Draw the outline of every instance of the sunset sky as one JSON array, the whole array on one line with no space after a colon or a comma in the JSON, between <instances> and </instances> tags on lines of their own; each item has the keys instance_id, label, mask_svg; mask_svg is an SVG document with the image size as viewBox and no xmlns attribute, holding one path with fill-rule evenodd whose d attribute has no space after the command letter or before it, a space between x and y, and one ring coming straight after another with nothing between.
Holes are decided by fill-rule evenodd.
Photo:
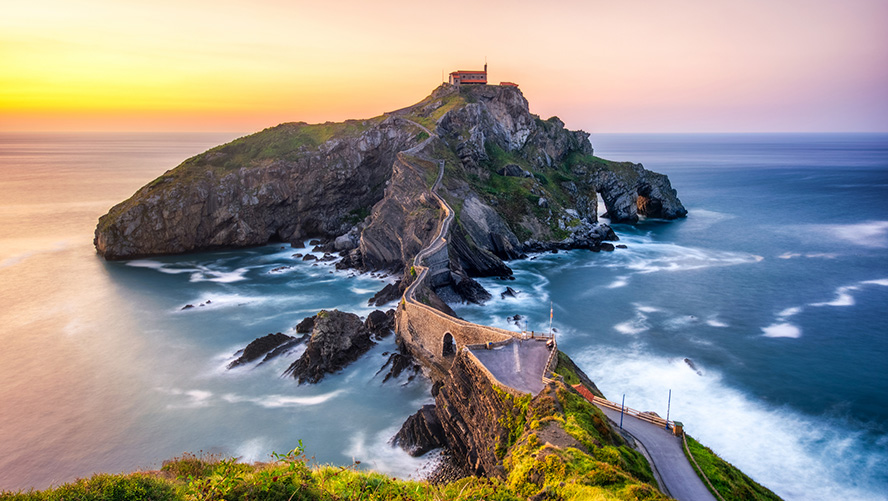
<instances>
[{"instance_id":1,"label":"sunset sky","mask_svg":"<svg viewBox=\"0 0 888 501\"><path fill-rule=\"evenodd\" d=\"M182 0L4 0L0 22L0 130L63 130L224 131L249 132L287 121L318 122L370 117L417 102L442 82L442 72L481 68L487 57L491 82L516 81L530 102L532 111L545 118L558 114L570 127L595 132L679 132L888 131L888 0L762 0L480 1L422 2L418 1Z\"/></svg>"}]
</instances>

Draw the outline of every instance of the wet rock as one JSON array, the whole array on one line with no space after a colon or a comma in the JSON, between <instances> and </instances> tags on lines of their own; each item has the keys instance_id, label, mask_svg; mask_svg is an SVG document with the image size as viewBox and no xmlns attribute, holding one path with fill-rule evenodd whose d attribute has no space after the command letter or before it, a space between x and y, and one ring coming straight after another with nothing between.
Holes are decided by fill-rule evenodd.
<instances>
[{"instance_id":1,"label":"wet rock","mask_svg":"<svg viewBox=\"0 0 888 501\"><path fill-rule=\"evenodd\" d=\"M507 297L511 297L516 298L519 293L519 291L517 291L510 287L507 287L505 291L501 292L501 299L505 299Z\"/></svg>"},{"instance_id":2,"label":"wet rock","mask_svg":"<svg viewBox=\"0 0 888 501\"><path fill-rule=\"evenodd\" d=\"M491 298L491 294L475 280L467 276L462 276L457 278L456 282L453 286L454 290L459 296L460 298L469 303L476 304L483 304Z\"/></svg>"},{"instance_id":3,"label":"wet rock","mask_svg":"<svg viewBox=\"0 0 888 501\"><path fill-rule=\"evenodd\" d=\"M296 253L292 255L292 258L297 259L299 259L303 257L304 255L301 253Z\"/></svg>"},{"instance_id":4,"label":"wet rock","mask_svg":"<svg viewBox=\"0 0 888 501\"><path fill-rule=\"evenodd\" d=\"M296 332L302 334L310 333L314 327L315 321L316 316L305 317L300 323L298 323L295 329Z\"/></svg>"},{"instance_id":5,"label":"wet rock","mask_svg":"<svg viewBox=\"0 0 888 501\"><path fill-rule=\"evenodd\" d=\"M316 317L311 337L302 356L288 367L284 375L293 377L300 383L317 383L328 374L337 372L358 358L374 344L370 338L371 334L357 315L336 310L322 310Z\"/></svg>"},{"instance_id":6,"label":"wet rock","mask_svg":"<svg viewBox=\"0 0 888 501\"><path fill-rule=\"evenodd\" d=\"M319 259L314 255L312 254L307 254L301 259L304 261L311 261Z\"/></svg>"},{"instance_id":7,"label":"wet rock","mask_svg":"<svg viewBox=\"0 0 888 501\"><path fill-rule=\"evenodd\" d=\"M369 305L374 306L381 306L400 298L403 293L402 287L401 286L403 281L399 280L397 282L387 285L381 290L376 293L368 302Z\"/></svg>"},{"instance_id":8,"label":"wet rock","mask_svg":"<svg viewBox=\"0 0 888 501\"><path fill-rule=\"evenodd\" d=\"M258 338L251 342L242 350L242 354L228 365L227 368L231 369L240 365L251 362L267 354L276 348L294 339L293 337L280 333L271 334Z\"/></svg>"},{"instance_id":9,"label":"wet rock","mask_svg":"<svg viewBox=\"0 0 888 501\"><path fill-rule=\"evenodd\" d=\"M379 310L375 310L369 314L364 324L367 329L379 339L387 336L392 333L394 326L395 310L391 309L386 312Z\"/></svg>"},{"instance_id":10,"label":"wet rock","mask_svg":"<svg viewBox=\"0 0 888 501\"><path fill-rule=\"evenodd\" d=\"M433 449L439 448L445 445L444 431L436 413L434 404L427 404L414 414L407 418L398 432L392 439L392 444L400 447L413 457L421 456Z\"/></svg>"},{"instance_id":11,"label":"wet rock","mask_svg":"<svg viewBox=\"0 0 888 501\"><path fill-rule=\"evenodd\" d=\"M699 375L702 376L702 371L699 370L691 359L687 358L684 358L684 362L694 371Z\"/></svg>"}]
</instances>

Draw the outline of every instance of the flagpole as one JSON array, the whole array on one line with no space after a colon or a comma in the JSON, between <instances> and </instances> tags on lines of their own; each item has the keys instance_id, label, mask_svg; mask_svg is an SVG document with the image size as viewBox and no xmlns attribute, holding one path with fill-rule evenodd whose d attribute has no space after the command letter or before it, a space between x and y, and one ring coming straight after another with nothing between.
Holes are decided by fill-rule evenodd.
<instances>
[{"instance_id":1,"label":"flagpole","mask_svg":"<svg viewBox=\"0 0 888 501\"><path fill-rule=\"evenodd\" d=\"M553 314L554 312L551 300L550 302L550 318L549 333L549 337L552 337L552 328Z\"/></svg>"}]
</instances>

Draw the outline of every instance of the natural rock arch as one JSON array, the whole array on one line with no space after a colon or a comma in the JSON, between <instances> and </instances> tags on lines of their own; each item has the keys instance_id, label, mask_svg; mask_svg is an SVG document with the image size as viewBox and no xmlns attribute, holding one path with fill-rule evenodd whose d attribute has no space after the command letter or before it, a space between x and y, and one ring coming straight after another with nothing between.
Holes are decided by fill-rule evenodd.
<instances>
[{"instance_id":1,"label":"natural rock arch","mask_svg":"<svg viewBox=\"0 0 888 501\"><path fill-rule=\"evenodd\" d=\"M456 347L453 336L450 332L445 332L445 333L442 339L442 356L446 357L454 355L456 352Z\"/></svg>"}]
</instances>

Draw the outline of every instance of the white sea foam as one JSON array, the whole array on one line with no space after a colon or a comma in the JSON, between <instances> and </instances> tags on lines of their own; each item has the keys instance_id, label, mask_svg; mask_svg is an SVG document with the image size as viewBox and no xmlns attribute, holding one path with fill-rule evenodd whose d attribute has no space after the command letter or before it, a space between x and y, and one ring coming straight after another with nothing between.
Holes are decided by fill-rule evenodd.
<instances>
[{"instance_id":1,"label":"white sea foam","mask_svg":"<svg viewBox=\"0 0 888 501\"><path fill-rule=\"evenodd\" d=\"M831 306L837 307L846 306L855 306L855 298L849 293L860 289L856 286L845 286L843 287L839 287L836 291L836 297L832 301L813 303L809 304L814 307Z\"/></svg>"},{"instance_id":2,"label":"white sea foam","mask_svg":"<svg viewBox=\"0 0 888 501\"><path fill-rule=\"evenodd\" d=\"M720 328L724 328L729 327L729 324L719 319L717 315L711 315L706 319L706 324L712 327Z\"/></svg>"},{"instance_id":3,"label":"white sea foam","mask_svg":"<svg viewBox=\"0 0 888 501\"><path fill-rule=\"evenodd\" d=\"M408 479L422 479L432 470L429 466L440 460L440 450L434 450L419 458L412 457L399 447L392 445L389 440L399 431L399 426L393 426L377 433L368 439L364 432L358 432L352 437L350 445L343 452L346 456L351 457L373 470L389 475L403 475L406 471Z\"/></svg>"},{"instance_id":4,"label":"white sea foam","mask_svg":"<svg viewBox=\"0 0 888 501\"><path fill-rule=\"evenodd\" d=\"M344 392L344 390L336 390L331 392L318 395L304 396L280 395L276 394L257 397L249 397L230 393L221 396L222 400L231 403L250 403L265 408L281 408L311 406L322 404L336 397Z\"/></svg>"},{"instance_id":5,"label":"white sea foam","mask_svg":"<svg viewBox=\"0 0 888 501\"><path fill-rule=\"evenodd\" d=\"M765 337L778 338L797 338L801 337L802 331L798 326L787 322L777 323L762 328L763 334Z\"/></svg>"},{"instance_id":6,"label":"white sea foam","mask_svg":"<svg viewBox=\"0 0 888 501\"><path fill-rule=\"evenodd\" d=\"M659 312L663 311L660 308L649 306L640 305L636 304L635 307L636 307L636 311L644 313L652 313Z\"/></svg>"},{"instance_id":7,"label":"white sea foam","mask_svg":"<svg viewBox=\"0 0 888 501\"><path fill-rule=\"evenodd\" d=\"M612 283L606 286L607 288L612 289L616 288L625 287L628 283L628 276L618 276Z\"/></svg>"},{"instance_id":8,"label":"white sea foam","mask_svg":"<svg viewBox=\"0 0 888 501\"><path fill-rule=\"evenodd\" d=\"M269 452L271 448L269 439L265 437L255 437L245 441L235 448L235 456L242 462L247 463L251 463L259 461L268 461L270 458Z\"/></svg>"},{"instance_id":9,"label":"white sea foam","mask_svg":"<svg viewBox=\"0 0 888 501\"><path fill-rule=\"evenodd\" d=\"M177 397L184 397L184 401L171 402L166 407L170 409L181 408L199 408L211 406L213 393L205 390L183 390L178 388L162 389L158 389L158 391Z\"/></svg>"},{"instance_id":10,"label":"white sea foam","mask_svg":"<svg viewBox=\"0 0 888 501\"><path fill-rule=\"evenodd\" d=\"M650 329L650 325L647 321L647 316L639 312L634 319L619 323L614 326L614 329L623 334L630 335L637 335Z\"/></svg>"},{"instance_id":11,"label":"white sea foam","mask_svg":"<svg viewBox=\"0 0 888 501\"><path fill-rule=\"evenodd\" d=\"M869 221L864 223L834 225L830 224L818 225L806 225L800 234L807 235L814 235L826 233L835 238L857 246L873 248L884 248L888 247L888 221Z\"/></svg>"},{"instance_id":12,"label":"white sea foam","mask_svg":"<svg viewBox=\"0 0 888 501\"><path fill-rule=\"evenodd\" d=\"M710 368L700 376L679 357L667 358L646 353L637 348L619 349L589 347L572 357L611 400L619 401L622 394L626 394L626 406L640 410L652 410L666 417L668 391L672 390L670 419L682 421L687 432L749 475L787 500L885 499L885 486L866 486L848 480L858 478L865 469L869 478L880 476L888 458L883 448L873 456L872 446L862 434L850 431L847 423L828 418L803 416L790 409L771 407L725 384L722 375Z\"/></svg>"},{"instance_id":13,"label":"white sea foam","mask_svg":"<svg viewBox=\"0 0 888 501\"><path fill-rule=\"evenodd\" d=\"M666 243L654 243L646 239L633 239L629 248L608 257L608 261L604 264L597 262L593 265L629 270L636 273L672 272L694 270L712 267L731 266L756 263L762 261L764 257L746 253L709 250Z\"/></svg>"},{"instance_id":14,"label":"white sea foam","mask_svg":"<svg viewBox=\"0 0 888 501\"><path fill-rule=\"evenodd\" d=\"M877 285L884 286L888 287L888 279L877 279L875 280L869 280L861 282L861 284L868 285Z\"/></svg>"},{"instance_id":15,"label":"white sea foam","mask_svg":"<svg viewBox=\"0 0 888 501\"><path fill-rule=\"evenodd\" d=\"M777 314L778 317L784 319L793 316L797 315L803 311L803 307L790 307L783 310Z\"/></svg>"}]
</instances>

